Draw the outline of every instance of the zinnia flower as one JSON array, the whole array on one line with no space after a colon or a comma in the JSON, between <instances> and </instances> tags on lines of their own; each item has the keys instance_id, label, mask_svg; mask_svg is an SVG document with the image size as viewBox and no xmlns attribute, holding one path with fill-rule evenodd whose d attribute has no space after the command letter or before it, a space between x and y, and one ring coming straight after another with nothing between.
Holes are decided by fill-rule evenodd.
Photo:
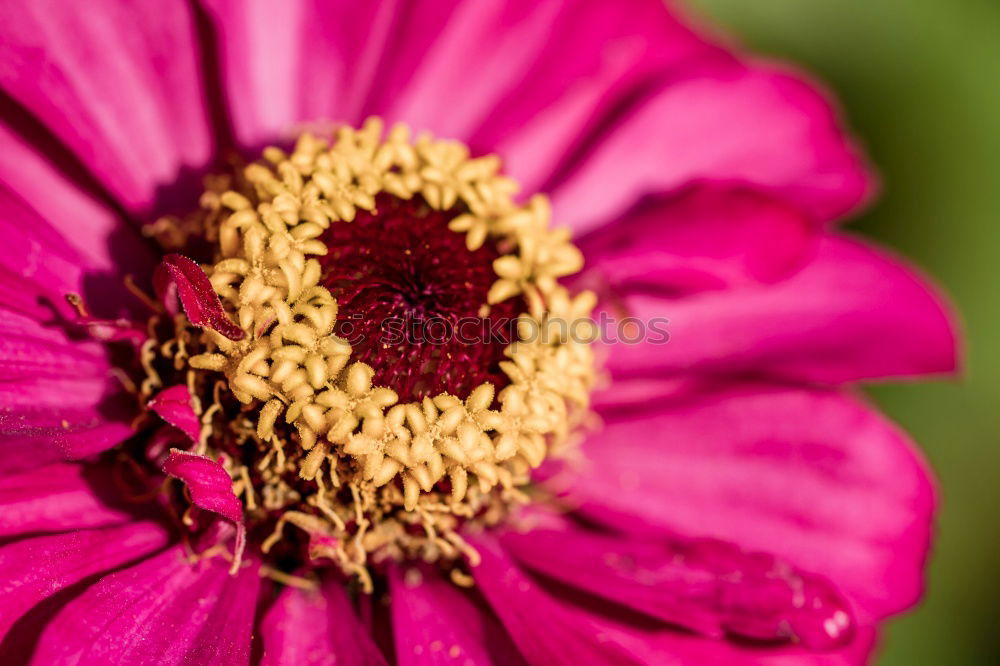
<instances>
[{"instance_id":1,"label":"zinnia flower","mask_svg":"<svg viewBox=\"0 0 1000 666\"><path fill-rule=\"evenodd\" d=\"M879 623L918 599L934 503L930 473L908 438L854 392L856 381L949 372L955 368L955 335L941 300L909 267L832 226L869 195L869 173L824 96L795 73L718 44L658 2L145 2L9 3L0 11L0 83L4 96L0 172L0 392L0 659L3 663L536 664L860 663L872 651Z\"/></svg>"}]
</instances>

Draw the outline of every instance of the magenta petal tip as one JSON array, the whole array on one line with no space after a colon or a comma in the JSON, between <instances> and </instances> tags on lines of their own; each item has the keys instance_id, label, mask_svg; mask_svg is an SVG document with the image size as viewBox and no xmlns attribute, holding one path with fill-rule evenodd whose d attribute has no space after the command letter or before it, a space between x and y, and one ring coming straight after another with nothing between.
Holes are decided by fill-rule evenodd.
<instances>
[{"instance_id":1,"label":"magenta petal tip","mask_svg":"<svg viewBox=\"0 0 1000 666\"><path fill-rule=\"evenodd\" d=\"M220 300L206 274L197 263L182 255L174 253L166 255L156 270L154 276L154 287L158 297L172 313L177 311L177 299L179 299L185 313L193 324L210 328L234 341L242 340L246 333L231 321L223 308Z\"/></svg>"}]
</instances>

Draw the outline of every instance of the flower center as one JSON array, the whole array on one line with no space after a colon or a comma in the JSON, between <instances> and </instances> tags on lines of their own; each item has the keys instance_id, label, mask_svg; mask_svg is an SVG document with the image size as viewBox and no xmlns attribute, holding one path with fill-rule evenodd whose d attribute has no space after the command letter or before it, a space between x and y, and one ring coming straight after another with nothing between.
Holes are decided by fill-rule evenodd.
<instances>
[{"instance_id":1,"label":"flower center","mask_svg":"<svg viewBox=\"0 0 1000 666\"><path fill-rule=\"evenodd\" d=\"M461 582L463 555L474 560L459 533L468 528L488 528L503 520L514 504L525 502L532 469L566 446L587 404L594 372L589 344L565 337L575 321L588 318L596 300L589 292L571 295L557 280L582 268L582 258L564 230L550 230L547 199L537 195L523 205L513 201L514 183L500 174L497 157L471 158L463 145L422 135L412 142L407 128L397 125L383 139L381 123L370 119L360 131L341 127L332 142L303 134L290 154L268 147L262 159L215 183L202 197L203 210L183 220L161 220L150 228L169 250L209 247L210 264L201 267L179 254L168 255L158 272L158 292L169 313L175 289L184 311L149 322L157 337L143 346L144 397L174 383L188 388L202 429L189 453L222 463L243 503L243 517L261 552L288 571L319 562L333 563L371 589L370 566L382 559L439 561Z\"/></svg>"},{"instance_id":2,"label":"flower center","mask_svg":"<svg viewBox=\"0 0 1000 666\"><path fill-rule=\"evenodd\" d=\"M449 230L447 225L461 212L433 210L419 197L407 201L386 193L378 197L375 211L359 211L352 223L331 225L321 238L330 252L320 260L324 270L321 284L331 291L338 303L338 321L333 332L351 343L354 358L374 368L373 383L392 387L402 400L417 400L442 393L467 396L474 388L488 381L500 389L509 382L498 365L504 358L504 350L516 337L515 322L523 307L514 297L489 308L486 295L497 278L492 263L502 255L490 242L472 252L467 249L464 236Z\"/></svg>"}]
</instances>

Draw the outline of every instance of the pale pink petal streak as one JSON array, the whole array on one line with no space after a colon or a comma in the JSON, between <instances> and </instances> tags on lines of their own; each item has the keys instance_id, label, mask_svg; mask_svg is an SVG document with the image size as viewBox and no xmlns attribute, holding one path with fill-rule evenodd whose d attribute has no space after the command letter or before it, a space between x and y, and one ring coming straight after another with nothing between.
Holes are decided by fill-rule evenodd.
<instances>
[{"instance_id":1,"label":"pale pink petal streak","mask_svg":"<svg viewBox=\"0 0 1000 666\"><path fill-rule=\"evenodd\" d=\"M95 177L127 206L136 211L147 211L156 199L158 187L174 183L183 168L204 166L212 151L202 79L200 55L193 18L187 4L160 0L135 4L126 0L97 0L83 4L44 0L30 3L6 3L0 13L0 87L35 116L82 161Z\"/></svg>"},{"instance_id":2,"label":"pale pink petal streak","mask_svg":"<svg viewBox=\"0 0 1000 666\"><path fill-rule=\"evenodd\" d=\"M87 195L65 177L45 155L29 145L10 128L0 123L0 232L5 240L0 250L0 306L40 320L55 319L54 324L66 324L75 317L75 310L66 303L65 296L70 293L80 294L96 316L111 318L141 314L139 303L125 288L122 278L127 272L141 278L148 269L153 256L135 229L130 227L110 208Z\"/></svg>"},{"instance_id":3,"label":"pale pink petal streak","mask_svg":"<svg viewBox=\"0 0 1000 666\"><path fill-rule=\"evenodd\" d=\"M348 0L311 0L278 4L264 0L201 0L219 36L225 90L238 142L247 147L288 139L305 123L359 122L363 101L379 63L385 58L384 49L399 12L397 2L352 2Z\"/></svg>"}]
</instances>

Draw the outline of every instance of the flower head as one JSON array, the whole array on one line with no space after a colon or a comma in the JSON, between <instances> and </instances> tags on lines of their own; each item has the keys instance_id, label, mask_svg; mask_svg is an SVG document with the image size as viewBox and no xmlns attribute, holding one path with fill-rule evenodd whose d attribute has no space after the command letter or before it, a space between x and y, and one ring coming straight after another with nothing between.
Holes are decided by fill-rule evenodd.
<instances>
[{"instance_id":1,"label":"flower head","mask_svg":"<svg viewBox=\"0 0 1000 666\"><path fill-rule=\"evenodd\" d=\"M289 155L274 146L231 178L232 189L204 194L202 211L181 222L161 219L154 230L174 246L183 227L185 247L204 247L212 262L207 272L183 254L167 254L157 271L157 293L162 305L149 320L150 337L141 345L146 375L138 398L176 427L188 422L193 453L172 452L163 470L187 483L193 504L221 514L239 526L238 554L243 550L245 522L228 487L230 478L240 479L249 526L271 529L260 550L294 560L297 546L282 539L288 524L305 533L306 559L331 562L374 592L370 566L384 560L441 562L455 579L469 576L456 568L463 555L479 559L459 533L502 523L549 452L564 449L577 413L587 409L595 372L588 342L547 333L569 317L587 322L596 299L590 291L572 295L557 280L582 268L582 257L563 232L549 230L549 209L542 196L516 205L511 181L499 175L499 160L492 156L470 159L464 146L423 135L411 144L406 126L397 126L383 139L381 122L371 118L360 131L340 127L332 144L305 133ZM203 479L195 466L219 479Z\"/></svg>"},{"instance_id":2,"label":"flower head","mask_svg":"<svg viewBox=\"0 0 1000 666\"><path fill-rule=\"evenodd\" d=\"M156 11L112 0L87 8L18 7L2 12L0 86L11 103L0 124L0 311L0 469L1 659L17 663L745 663L866 659L880 622L918 598L934 498L928 472L904 435L848 390L852 381L953 371L955 336L941 300L907 267L830 226L866 197L869 175L824 98L797 76L713 44L659 2L415 3L157 3Z\"/></svg>"}]
</instances>

